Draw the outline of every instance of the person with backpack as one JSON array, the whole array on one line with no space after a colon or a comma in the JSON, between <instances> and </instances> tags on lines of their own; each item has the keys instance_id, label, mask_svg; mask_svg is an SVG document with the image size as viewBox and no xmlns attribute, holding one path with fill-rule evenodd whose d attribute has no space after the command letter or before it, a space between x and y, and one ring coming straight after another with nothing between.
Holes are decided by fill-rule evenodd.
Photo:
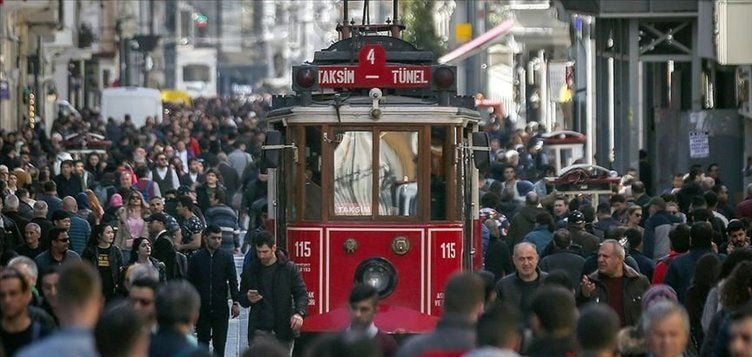
<instances>
[{"instance_id":1,"label":"person with backpack","mask_svg":"<svg viewBox=\"0 0 752 357\"><path fill-rule=\"evenodd\" d=\"M138 178L137 182L133 184L133 188L138 190L142 195L145 201L143 202L149 202L152 197L156 197L161 196L160 186L153 180L149 178L149 172L148 167L144 166L139 166L135 168L135 173Z\"/></svg>"},{"instance_id":2,"label":"person with backpack","mask_svg":"<svg viewBox=\"0 0 752 357\"><path fill-rule=\"evenodd\" d=\"M669 266L676 258L689 251L690 245L690 227L686 224L679 224L669 232L669 237L671 249L668 255L657 259L651 282L652 285L662 284Z\"/></svg>"}]
</instances>

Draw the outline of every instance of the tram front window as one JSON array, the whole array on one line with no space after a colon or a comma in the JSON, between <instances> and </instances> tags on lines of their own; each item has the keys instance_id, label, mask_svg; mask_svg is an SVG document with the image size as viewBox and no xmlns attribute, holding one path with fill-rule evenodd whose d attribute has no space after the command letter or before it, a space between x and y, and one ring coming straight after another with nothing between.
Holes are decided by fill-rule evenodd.
<instances>
[{"instance_id":1,"label":"tram front window","mask_svg":"<svg viewBox=\"0 0 752 357\"><path fill-rule=\"evenodd\" d=\"M304 151L305 159L305 186L304 190L305 204L305 219L310 220L320 220L321 218L321 159L322 155L321 150L321 142L322 132L320 127L312 126L305 128L305 147Z\"/></svg>"},{"instance_id":2,"label":"tram front window","mask_svg":"<svg viewBox=\"0 0 752 357\"><path fill-rule=\"evenodd\" d=\"M443 220L447 219L447 178L448 176L446 171L448 168L446 164L448 148L448 143L451 143L450 136L450 132L447 128L439 127L434 127L431 133L431 147L430 151L431 155L430 200L431 220Z\"/></svg>"},{"instance_id":3,"label":"tram front window","mask_svg":"<svg viewBox=\"0 0 752 357\"><path fill-rule=\"evenodd\" d=\"M418 132L410 132L384 131L380 133L379 158L379 214L385 216L414 216L416 212L418 187L417 182L418 142Z\"/></svg>"},{"instance_id":4,"label":"tram front window","mask_svg":"<svg viewBox=\"0 0 752 357\"><path fill-rule=\"evenodd\" d=\"M373 178L372 155L373 140L372 133L360 131L350 131L342 133L342 140L335 145L333 162L334 176L334 214L344 216L372 216L372 199Z\"/></svg>"}]
</instances>

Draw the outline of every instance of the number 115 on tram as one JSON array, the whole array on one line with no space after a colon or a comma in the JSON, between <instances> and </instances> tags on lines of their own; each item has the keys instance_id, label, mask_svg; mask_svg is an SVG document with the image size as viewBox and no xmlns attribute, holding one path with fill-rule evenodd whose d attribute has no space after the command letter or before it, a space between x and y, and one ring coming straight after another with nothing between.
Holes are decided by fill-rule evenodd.
<instances>
[{"instance_id":1,"label":"number 115 on tram","mask_svg":"<svg viewBox=\"0 0 752 357\"><path fill-rule=\"evenodd\" d=\"M478 167L488 163L487 137L478 131L479 114L475 111L473 98L456 95L456 68L432 64L432 53L419 50L401 39L383 36L365 36L345 39L316 54L311 64L293 67L293 95L274 97L272 110L267 117L268 129L264 157L269 176L269 215L279 247L285 249L300 270L309 294L309 307L303 332L339 331L348 325L348 295L354 283L370 284L379 291L380 309L375 322L379 329L391 333L420 333L432 330L442 311L442 290L450 275L457 270L479 268L482 260L478 214Z\"/></svg>"}]
</instances>

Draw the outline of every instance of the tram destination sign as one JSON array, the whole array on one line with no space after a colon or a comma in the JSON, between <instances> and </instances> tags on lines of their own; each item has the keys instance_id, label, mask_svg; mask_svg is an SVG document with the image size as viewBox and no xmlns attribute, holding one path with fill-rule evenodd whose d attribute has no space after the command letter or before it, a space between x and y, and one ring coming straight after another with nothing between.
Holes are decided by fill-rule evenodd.
<instances>
[{"instance_id":1,"label":"tram destination sign","mask_svg":"<svg viewBox=\"0 0 752 357\"><path fill-rule=\"evenodd\" d=\"M318 66L318 85L322 88L421 88L430 87L431 66L401 65L386 65L386 52L382 46L372 44L363 46L359 52L359 60L358 65L326 65Z\"/></svg>"}]
</instances>

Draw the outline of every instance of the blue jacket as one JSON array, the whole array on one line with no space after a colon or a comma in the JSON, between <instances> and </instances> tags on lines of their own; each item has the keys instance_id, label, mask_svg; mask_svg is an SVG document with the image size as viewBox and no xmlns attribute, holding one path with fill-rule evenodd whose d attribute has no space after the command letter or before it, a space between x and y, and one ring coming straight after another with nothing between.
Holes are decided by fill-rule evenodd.
<instances>
[{"instance_id":1,"label":"blue jacket","mask_svg":"<svg viewBox=\"0 0 752 357\"><path fill-rule=\"evenodd\" d=\"M84 249L91 234L91 227L87 221L75 215L71 215L71 223L70 228L68 232L70 240L70 248L78 254L82 254Z\"/></svg>"},{"instance_id":2,"label":"blue jacket","mask_svg":"<svg viewBox=\"0 0 752 357\"><path fill-rule=\"evenodd\" d=\"M96 350L93 331L85 329L72 327L59 330L58 332L40 342L31 344L20 350L17 356L26 357L40 356L73 357L94 357L99 355Z\"/></svg>"},{"instance_id":3,"label":"blue jacket","mask_svg":"<svg viewBox=\"0 0 752 357\"><path fill-rule=\"evenodd\" d=\"M537 252L540 257L544 249L552 240L552 232L549 231L547 226L536 224L535 228L529 233L524 237L523 241L533 243L536 247Z\"/></svg>"}]
</instances>

